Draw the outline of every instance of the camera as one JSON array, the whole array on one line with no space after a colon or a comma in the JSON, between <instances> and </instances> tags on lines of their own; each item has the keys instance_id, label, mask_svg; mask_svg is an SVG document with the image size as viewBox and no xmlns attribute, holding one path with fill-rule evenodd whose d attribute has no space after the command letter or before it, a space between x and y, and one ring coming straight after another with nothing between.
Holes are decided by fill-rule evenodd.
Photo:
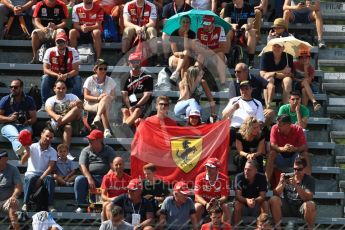
<instances>
[{"instance_id":1,"label":"camera","mask_svg":"<svg viewBox=\"0 0 345 230\"><path fill-rule=\"evenodd\" d=\"M287 180L294 176L294 173L285 173L284 175L284 179Z\"/></svg>"},{"instance_id":2,"label":"camera","mask_svg":"<svg viewBox=\"0 0 345 230\"><path fill-rule=\"evenodd\" d=\"M22 111L22 110L18 112L17 119L17 123L22 124L24 124L25 123L27 119L25 111Z\"/></svg>"}]
</instances>

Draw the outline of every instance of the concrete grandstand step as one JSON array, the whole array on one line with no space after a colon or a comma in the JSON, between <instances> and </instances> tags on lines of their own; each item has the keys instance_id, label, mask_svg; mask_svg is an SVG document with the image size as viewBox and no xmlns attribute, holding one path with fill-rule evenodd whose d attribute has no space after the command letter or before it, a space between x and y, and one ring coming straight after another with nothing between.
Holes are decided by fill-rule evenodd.
<instances>
[{"instance_id":1,"label":"concrete grandstand step","mask_svg":"<svg viewBox=\"0 0 345 230\"><path fill-rule=\"evenodd\" d=\"M332 226L336 227L336 225L340 225L340 229L342 225L345 225L345 218L341 218L323 217L322 216L317 218L316 217L315 224L316 222L315 230L318 229L328 229L328 227L331 227L332 229ZM292 222L296 224L299 224L304 225L305 223L305 221L301 218L287 217L282 218L282 224L287 224L288 222ZM257 220L256 219L255 217L249 217L247 216L243 218L244 223L253 223ZM328 226L318 226L320 225L330 225ZM251 228L250 228L248 229L253 229ZM301 229L306 229L304 228L303 228Z\"/></svg>"},{"instance_id":2,"label":"concrete grandstand step","mask_svg":"<svg viewBox=\"0 0 345 230\"><path fill-rule=\"evenodd\" d=\"M322 18L324 19L341 20L345 20L345 4L341 2L321 2L321 6Z\"/></svg>"},{"instance_id":3,"label":"concrete grandstand step","mask_svg":"<svg viewBox=\"0 0 345 230\"><path fill-rule=\"evenodd\" d=\"M345 91L345 83L341 83L339 82L337 83L322 83L322 87L323 91L332 92L337 92L341 91L341 92Z\"/></svg>"},{"instance_id":4,"label":"concrete grandstand step","mask_svg":"<svg viewBox=\"0 0 345 230\"><path fill-rule=\"evenodd\" d=\"M331 125L332 123L332 119L323 117L309 117L308 120L308 126L311 125L317 125L315 126L324 125Z\"/></svg>"},{"instance_id":5,"label":"concrete grandstand step","mask_svg":"<svg viewBox=\"0 0 345 230\"><path fill-rule=\"evenodd\" d=\"M324 30L324 35L327 36L333 35L338 36L344 36L345 34L345 25L325 25L323 26Z\"/></svg>"},{"instance_id":6,"label":"concrete grandstand step","mask_svg":"<svg viewBox=\"0 0 345 230\"><path fill-rule=\"evenodd\" d=\"M323 82L326 83L324 82L331 83L345 83L345 72L325 72L324 75Z\"/></svg>"},{"instance_id":7,"label":"concrete grandstand step","mask_svg":"<svg viewBox=\"0 0 345 230\"><path fill-rule=\"evenodd\" d=\"M345 139L345 131L331 131L330 134L330 136L332 140L337 139Z\"/></svg>"}]
</instances>

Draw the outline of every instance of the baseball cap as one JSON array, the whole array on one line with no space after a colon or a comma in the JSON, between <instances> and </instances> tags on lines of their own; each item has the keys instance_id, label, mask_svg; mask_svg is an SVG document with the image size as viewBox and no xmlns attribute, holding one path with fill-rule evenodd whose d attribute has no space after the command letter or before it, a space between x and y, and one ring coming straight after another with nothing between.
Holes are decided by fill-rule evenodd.
<instances>
[{"instance_id":1,"label":"baseball cap","mask_svg":"<svg viewBox=\"0 0 345 230\"><path fill-rule=\"evenodd\" d=\"M24 146L27 146L32 144L32 135L30 131L28 130L23 130L19 132L18 138L19 142Z\"/></svg>"},{"instance_id":2,"label":"baseball cap","mask_svg":"<svg viewBox=\"0 0 345 230\"><path fill-rule=\"evenodd\" d=\"M208 26L214 23L215 19L213 16L209 15L205 15L203 18L203 20L202 24Z\"/></svg>"},{"instance_id":3,"label":"baseball cap","mask_svg":"<svg viewBox=\"0 0 345 230\"><path fill-rule=\"evenodd\" d=\"M108 67L108 63L103 59L97 59L96 64L95 62L95 66L103 65L107 65Z\"/></svg>"},{"instance_id":4,"label":"baseball cap","mask_svg":"<svg viewBox=\"0 0 345 230\"><path fill-rule=\"evenodd\" d=\"M1 151L0 154L0 158L3 157L8 157L8 155L7 151Z\"/></svg>"},{"instance_id":5,"label":"baseball cap","mask_svg":"<svg viewBox=\"0 0 345 230\"><path fill-rule=\"evenodd\" d=\"M198 110L191 110L188 116L199 116L200 118L201 114L200 116L200 111Z\"/></svg>"},{"instance_id":6,"label":"baseball cap","mask_svg":"<svg viewBox=\"0 0 345 230\"><path fill-rule=\"evenodd\" d=\"M135 190L142 189L143 187L142 181L139 179L132 179L127 186L127 189L131 190Z\"/></svg>"},{"instance_id":7,"label":"baseball cap","mask_svg":"<svg viewBox=\"0 0 345 230\"><path fill-rule=\"evenodd\" d=\"M190 191L187 184L185 182L181 181L177 182L174 186L174 192L179 192L185 195L189 195L190 193Z\"/></svg>"},{"instance_id":8,"label":"baseball cap","mask_svg":"<svg viewBox=\"0 0 345 230\"><path fill-rule=\"evenodd\" d=\"M240 87L245 86L251 86L250 82L247 80L240 82Z\"/></svg>"},{"instance_id":9,"label":"baseball cap","mask_svg":"<svg viewBox=\"0 0 345 230\"><path fill-rule=\"evenodd\" d=\"M67 35L63 32L61 32L57 34L55 40L55 41L60 40L62 40L66 42L68 41Z\"/></svg>"},{"instance_id":10,"label":"baseball cap","mask_svg":"<svg viewBox=\"0 0 345 230\"><path fill-rule=\"evenodd\" d=\"M271 42L272 40L272 45L278 45L282 47L284 47L284 42L278 41L274 41L278 39L272 39Z\"/></svg>"},{"instance_id":11,"label":"baseball cap","mask_svg":"<svg viewBox=\"0 0 345 230\"><path fill-rule=\"evenodd\" d=\"M205 165L212 168L219 168L220 164L220 161L216 158L209 158L206 163Z\"/></svg>"},{"instance_id":12,"label":"baseball cap","mask_svg":"<svg viewBox=\"0 0 345 230\"><path fill-rule=\"evenodd\" d=\"M288 29L288 25L287 24L283 18L276 18L273 23L272 28L281 27L282 27L287 30Z\"/></svg>"},{"instance_id":13,"label":"baseball cap","mask_svg":"<svg viewBox=\"0 0 345 230\"><path fill-rule=\"evenodd\" d=\"M93 129L87 137L89 140L93 140L102 139L104 138L103 133L103 132L97 129L94 130Z\"/></svg>"},{"instance_id":14,"label":"baseball cap","mask_svg":"<svg viewBox=\"0 0 345 230\"><path fill-rule=\"evenodd\" d=\"M133 53L129 55L128 60L129 61L140 61L141 59L141 55L138 53Z\"/></svg>"}]
</instances>

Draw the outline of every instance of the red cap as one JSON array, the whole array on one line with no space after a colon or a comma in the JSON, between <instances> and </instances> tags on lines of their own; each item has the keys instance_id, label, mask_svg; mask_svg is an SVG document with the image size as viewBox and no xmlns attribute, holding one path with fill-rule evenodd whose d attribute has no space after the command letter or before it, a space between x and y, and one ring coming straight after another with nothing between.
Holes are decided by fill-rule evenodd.
<instances>
[{"instance_id":1,"label":"red cap","mask_svg":"<svg viewBox=\"0 0 345 230\"><path fill-rule=\"evenodd\" d=\"M174 186L174 190L175 192L179 192L185 195L189 195L190 193L190 191L187 184L185 182L181 181L179 182L177 182Z\"/></svg>"},{"instance_id":2,"label":"red cap","mask_svg":"<svg viewBox=\"0 0 345 230\"><path fill-rule=\"evenodd\" d=\"M140 61L141 59L141 55L139 53L135 52L135 53L130 54L128 58L129 61Z\"/></svg>"},{"instance_id":3,"label":"red cap","mask_svg":"<svg viewBox=\"0 0 345 230\"><path fill-rule=\"evenodd\" d=\"M209 158L206 163L205 165L209 167L215 168L219 168L220 164L220 161L216 158Z\"/></svg>"},{"instance_id":4,"label":"red cap","mask_svg":"<svg viewBox=\"0 0 345 230\"><path fill-rule=\"evenodd\" d=\"M60 40L64 40L66 43L68 40L67 35L63 32L61 32L57 34L55 40L55 41Z\"/></svg>"},{"instance_id":5,"label":"red cap","mask_svg":"<svg viewBox=\"0 0 345 230\"><path fill-rule=\"evenodd\" d=\"M142 189L143 187L142 181L139 179L132 179L127 186L127 189L131 190L135 190Z\"/></svg>"},{"instance_id":6,"label":"red cap","mask_svg":"<svg viewBox=\"0 0 345 230\"><path fill-rule=\"evenodd\" d=\"M27 146L32 144L32 135L30 131L26 130L22 130L19 134L18 139L23 146Z\"/></svg>"},{"instance_id":7,"label":"red cap","mask_svg":"<svg viewBox=\"0 0 345 230\"><path fill-rule=\"evenodd\" d=\"M209 15L205 15L203 18L203 22L201 23L204 25L208 25L206 26L213 24L215 20L215 18L213 16Z\"/></svg>"},{"instance_id":8,"label":"red cap","mask_svg":"<svg viewBox=\"0 0 345 230\"><path fill-rule=\"evenodd\" d=\"M97 129L94 130L93 129L87 137L88 139L92 140L103 139L103 137L104 139L103 132Z\"/></svg>"}]
</instances>

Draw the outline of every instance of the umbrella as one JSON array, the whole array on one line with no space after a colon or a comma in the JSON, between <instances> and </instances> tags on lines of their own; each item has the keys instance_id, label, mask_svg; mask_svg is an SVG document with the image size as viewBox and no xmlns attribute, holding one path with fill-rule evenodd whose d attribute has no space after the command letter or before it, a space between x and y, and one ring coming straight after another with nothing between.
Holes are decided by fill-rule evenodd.
<instances>
[{"instance_id":1,"label":"umbrella","mask_svg":"<svg viewBox=\"0 0 345 230\"><path fill-rule=\"evenodd\" d=\"M190 29L196 32L198 28L202 27L202 20L204 15L212 15L215 19L215 24L224 28L226 34L228 33L232 26L217 15L211 11L207 10L202 10L192 9L192 10L185 12L183 12L176 14L168 19L165 24L163 30L166 34L171 35L175 30L180 28L180 18L185 15L187 15L191 18L191 22Z\"/></svg>"},{"instance_id":2,"label":"umbrella","mask_svg":"<svg viewBox=\"0 0 345 230\"><path fill-rule=\"evenodd\" d=\"M305 47L311 48L312 47L309 43L298 39L292 36L288 36L288 37L275 38L269 41L262 51L259 55L260 57L263 53L267 52L272 51L273 44L280 43L284 43L284 52L288 53L295 57L296 57L300 54L299 53L300 48Z\"/></svg>"}]
</instances>

